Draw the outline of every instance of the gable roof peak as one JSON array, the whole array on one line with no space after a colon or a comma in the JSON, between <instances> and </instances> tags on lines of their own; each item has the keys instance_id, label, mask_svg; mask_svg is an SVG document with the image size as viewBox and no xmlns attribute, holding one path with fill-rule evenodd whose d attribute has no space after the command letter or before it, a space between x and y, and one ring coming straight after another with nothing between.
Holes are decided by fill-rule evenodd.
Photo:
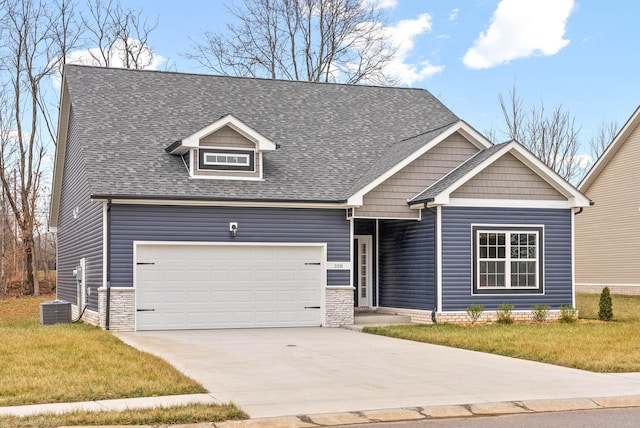
<instances>
[{"instance_id":1,"label":"gable roof peak","mask_svg":"<svg viewBox=\"0 0 640 428\"><path fill-rule=\"evenodd\" d=\"M628 138L631 133L640 125L640 104L624 125L610 143L606 149L592 166L582 180L578 185L578 189L583 192L587 190L603 170L609 162Z\"/></svg>"},{"instance_id":2,"label":"gable roof peak","mask_svg":"<svg viewBox=\"0 0 640 428\"><path fill-rule=\"evenodd\" d=\"M264 136L236 117L231 114L225 114L207 126L184 138L175 142L165 149L168 153L179 155L183 154L190 149L199 147L200 139L209 135L225 127L231 128L249 140L256 144L256 151L261 152L267 152L276 150L277 145L268 138Z\"/></svg>"}]
</instances>

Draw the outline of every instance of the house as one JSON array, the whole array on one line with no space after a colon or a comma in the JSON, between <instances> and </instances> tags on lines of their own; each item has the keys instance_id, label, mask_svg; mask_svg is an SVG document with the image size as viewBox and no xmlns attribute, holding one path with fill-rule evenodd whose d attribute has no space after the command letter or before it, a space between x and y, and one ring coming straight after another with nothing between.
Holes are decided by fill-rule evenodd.
<instances>
[{"instance_id":1,"label":"house","mask_svg":"<svg viewBox=\"0 0 640 428\"><path fill-rule=\"evenodd\" d=\"M58 237L57 299L73 303L74 314L109 330L129 330L313 326L339 326L353 323L354 311L363 309L407 315L420 322L466 320L465 309L472 304L483 304L489 314L504 302L515 305L517 316L529 317L533 305L549 305L555 311L574 302L573 271L573 212L589 205L589 200L516 142L493 145L425 90L256 79L162 72L66 66L63 79L50 222Z\"/></svg>"},{"instance_id":2,"label":"house","mask_svg":"<svg viewBox=\"0 0 640 428\"><path fill-rule=\"evenodd\" d=\"M638 107L579 185L579 190L594 201L594 206L576 217L576 285L580 291L599 293L605 285L613 292L631 294L640 294L640 176L637 169L640 164L640 107Z\"/></svg>"}]
</instances>

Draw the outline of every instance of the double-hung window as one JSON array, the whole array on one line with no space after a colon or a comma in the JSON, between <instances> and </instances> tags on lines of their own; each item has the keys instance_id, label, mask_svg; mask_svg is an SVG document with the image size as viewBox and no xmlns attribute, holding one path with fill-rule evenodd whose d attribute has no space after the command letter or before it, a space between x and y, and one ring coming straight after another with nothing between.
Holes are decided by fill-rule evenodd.
<instances>
[{"instance_id":1,"label":"double-hung window","mask_svg":"<svg viewBox=\"0 0 640 428\"><path fill-rule=\"evenodd\" d=\"M473 274L473 294L520 294L543 293L543 227L473 226L473 261L474 265Z\"/></svg>"}]
</instances>

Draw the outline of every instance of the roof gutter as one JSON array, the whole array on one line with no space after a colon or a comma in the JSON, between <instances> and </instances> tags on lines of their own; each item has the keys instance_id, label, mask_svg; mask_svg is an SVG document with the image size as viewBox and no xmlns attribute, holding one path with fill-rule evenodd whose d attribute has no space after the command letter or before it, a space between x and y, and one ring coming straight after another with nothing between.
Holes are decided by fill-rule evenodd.
<instances>
[{"instance_id":1,"label":"roof gutter","mask_svg":"<svg viewBox=\"0 0 640 428\"><path fill-rule=\"evenodd\" d=\"M138 195L97 194L91 194L90 199L97 201L103 201L116 204L120 203L135 202L160 202L165 204L173 201L187 203L217 204L221 203L244 204L254 204L258 205L265 204L278 204L321 205L333 206L340 205L347 208L347 199L337 200L318 200L280 199L271 198L261 199L245 199L222 197L199 197L158 195L160 196Z\"/></svg>"},{"instance_id":2,"label":"roof gutter","mask_svg":"<svg viewBox=\"0 0 640 428\"><path fill-rule=\"evenodd\" d=\"M584 209L584 207L579 207L579 210L573 214L576 215L576 216L582 213ZM594 206L595 204L595 202L594 201L590 201L590 206Z\"/></svg>"}]
</instances>

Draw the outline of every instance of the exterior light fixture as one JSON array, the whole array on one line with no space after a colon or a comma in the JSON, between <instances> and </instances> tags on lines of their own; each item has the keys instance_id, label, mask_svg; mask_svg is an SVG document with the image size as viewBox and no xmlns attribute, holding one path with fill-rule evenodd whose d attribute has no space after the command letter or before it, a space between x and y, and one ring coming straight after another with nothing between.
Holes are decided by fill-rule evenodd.
<instances>
[{"instance_id":1,"label":"exterior light fixture","mask_svg":"<svg viewBox=\"0 0 640 428\"><path fill-rule=\"evenodd\" d=\"M236 222L230 222L229 225L229 230L231 234L232 237L236 237L238 232L238 223Z\"/></svg>"}]
</instances>

